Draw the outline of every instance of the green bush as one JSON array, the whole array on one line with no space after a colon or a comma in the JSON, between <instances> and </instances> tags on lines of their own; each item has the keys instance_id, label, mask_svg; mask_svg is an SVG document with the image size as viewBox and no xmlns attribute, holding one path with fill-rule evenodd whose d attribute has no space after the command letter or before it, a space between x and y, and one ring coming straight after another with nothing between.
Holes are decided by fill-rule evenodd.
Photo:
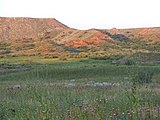
<instances>
[{"instance_id":1,"label":"green bush","mask_svg":"<svg viewBox=\"0 0 160 120\"><path fill-rule=\"evenodd\" d=\"M125 63L125 65L135 65L135 61L128 59Z\"/></svg>"},{"instance_id":2,"label":"green bush","mask_svg":"<svg viewBox=\"0 0 160 120\"><path fill-rule=\"evenodd\" d=\"M153 72L149 70L143 70L145 71L141 71L137 73L136 78L137 82L141 84L146 83L151 83L152 81L153 76Z\"/></svg>"}]
</instances>

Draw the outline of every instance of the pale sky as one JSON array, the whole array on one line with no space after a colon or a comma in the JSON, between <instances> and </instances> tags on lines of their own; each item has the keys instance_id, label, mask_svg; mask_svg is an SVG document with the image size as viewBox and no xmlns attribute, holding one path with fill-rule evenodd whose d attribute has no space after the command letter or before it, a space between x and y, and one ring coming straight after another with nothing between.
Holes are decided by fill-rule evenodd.
<instances>
[{"instance_id":1,"label":"pale sky","mask_svg":"<svg viewBox=\"0 0 160 120\"><path fill-rule=\"evenodd\" d=\"M103 29L116 27L117 28L121 28L144 27L160 27L160 0L0 0L0 16L3 17L23 17L46 18L56 18L56 19L70 27L80 29L99 28Z\"/></svg>"}]
</instances>

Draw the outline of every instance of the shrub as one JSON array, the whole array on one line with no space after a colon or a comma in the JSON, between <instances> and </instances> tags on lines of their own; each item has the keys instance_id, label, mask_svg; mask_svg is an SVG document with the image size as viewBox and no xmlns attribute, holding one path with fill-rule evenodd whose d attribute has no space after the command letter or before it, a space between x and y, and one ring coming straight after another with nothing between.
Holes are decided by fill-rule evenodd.
<instances>
[{"instance_id":1,"label":"shrub","mask_svg":"<svg viewBox=\"0 0 160 120\"><path fill-rule=\"evenodd\" d=\"M142 71L138 72L135 78L136 78L137 82L141 84L146 83L151 83L152 82L153 72L149 70L144 70L146 71Z\"/></svg>"},{"instance_id":2,"label":"shrub","mask_svg":"<svg viewBox=\"0 0 160 120\"><path fill-rule=\"evenodd\" d=\"M108 32L102 32L105 34L118 41L123 42L129 42L131 40L129 38L122 34L111 34Z\"/></svg>"},{"instance_id":3,"label":"shrub","mask_svg":"<svg viewBox=\"0 0 160 120\"><path fill-rule=\"evenodd\" d=\"M125 63L125 65L135 65L135 61L134 61L130 59L128 59Z\"/></svg>"},{"instance_id":4,"label":"shrub","mask_svg":"<svg viewBox=\"0 0 160 120\"><path fill-rule=\"evenodd\" d=\"M108 57L106 56L97 56L95 57L91 57L91 59L96 60L108 60Z\"/></svg>"},{"instance_id":5,"label":"shrub","mask_svg":"<svg viewBox=\"0 0 160 120\"><path fill-rule=\"evenodd\" d=\"M118 41L123 42L129 42L131 40L129 38L124 35L120 34L115 34L110 36L112 37L112 38Z\"/></svg>"},{"instance_id":6,"label":"shrub","mask_svg":"<svg viewBox=\"0 0 160 120\"><path fill-rule=\"evenodd\" d=\"M91 59L98 60L118 60L124 57L123 55L113 55L109 56L99 56L91 57Z\"/></svg>"},{"instance_id":7,"label":"shrub","mask_svg":"<svg viewBox=\"0 0 160 120\"><path fill-rule=\"evenodd\" d=\"M0 58L5 58L5 56L0 56Z\"/></svg>"},{"instance_id":8,"label":"shrub","mask_svg":"<svg viewBox=\"0 0 160 120\"><path fill-rule=\"evenodd\" d=\"M58 56L54 55L53 54L52 58L58 58Z\"/></svg>"},{"instance_id":9,"label":"shrub","mask_svg":"<svg viewBox=\"0 0 160 120\"><path fill-rule=\"evenodd\" d=\"M75 48L71 47L64 47L65 50L70 52L73 53L77 54L81 52Z\"/></svg>"},{"instance_id":10,"label":"shrub","mask_svg":"<svg viewBox=\"0 0 160 120\"><path fill-rule=\"evenodd\" d=\"M44 56L45 59L58 58L58 56L54 55L48 55Z\"/></svg>"},{"instance_id":11,"label":"shrub","mask_svg":"<svg viewBox=\"0 0 160 120\"><path fill-rule=\"evenodd\" d=\"M60 57L59 60L63 61L67 61L67 58L64 57Z\"/></svg>"}]
</instances>

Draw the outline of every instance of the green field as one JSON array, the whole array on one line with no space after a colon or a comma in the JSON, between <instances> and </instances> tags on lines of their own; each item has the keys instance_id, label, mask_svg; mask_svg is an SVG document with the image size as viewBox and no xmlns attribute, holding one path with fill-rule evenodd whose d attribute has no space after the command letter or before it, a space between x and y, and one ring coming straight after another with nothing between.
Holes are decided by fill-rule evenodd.
<instances>
[{"instance_id":1,"label":"green field","mask_svg":"<svg viewBox=\"0 0 160 120\"><path fill-rule=\"evenodd\" d=\"M0 120L160 120L160 64L157 63L153 64L135 64L131 65L121 64L114 64L109 60L99 60L87 59L62 61L54 60L39 60L39 58L30 58L24 57L20 58L7 59L5 58L0 60Z\"/></svg>"}]
</instances>

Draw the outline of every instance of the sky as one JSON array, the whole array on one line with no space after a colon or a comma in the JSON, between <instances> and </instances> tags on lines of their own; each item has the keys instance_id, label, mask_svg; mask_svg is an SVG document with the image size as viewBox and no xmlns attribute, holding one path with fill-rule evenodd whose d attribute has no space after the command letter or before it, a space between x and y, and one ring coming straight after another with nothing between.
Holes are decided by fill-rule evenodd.
<instances>
[{"instance_id":1,"label":"sky","mask_svg":"<svg viewBox=\"0 0 160 120\"><path fill-rule=\"evenodd\" d=\"M0 0L0 17L22 17L45 18L54 18L66 25L73 28L80 29L101 28L99 29L121 28L126 28L149 27L160 27L160 0Z\"/></svg>"}]
</instances>

